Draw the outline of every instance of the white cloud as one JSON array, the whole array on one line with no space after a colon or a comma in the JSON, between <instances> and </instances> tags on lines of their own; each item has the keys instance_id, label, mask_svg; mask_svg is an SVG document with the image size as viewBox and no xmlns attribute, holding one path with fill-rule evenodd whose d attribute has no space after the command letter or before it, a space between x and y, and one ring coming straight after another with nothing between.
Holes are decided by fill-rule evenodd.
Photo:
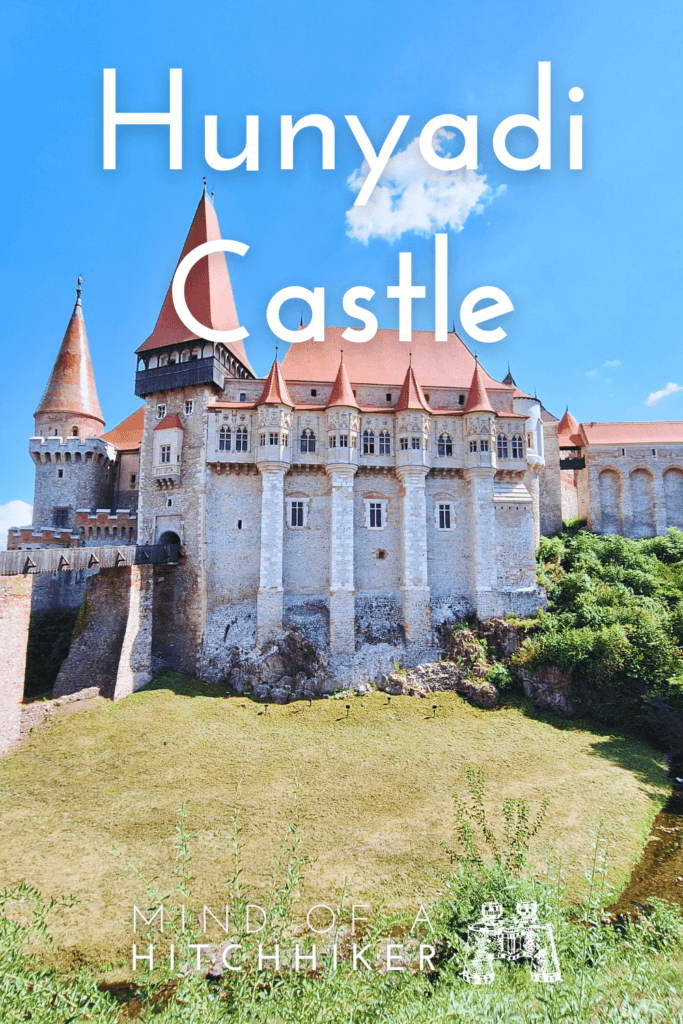
<instances>
[{"instance_id":1,"label":"white cloud","mask_svg":"<svg viewBox=\"0 0 683 1024\"><path fill-rule=\"evenodd\" d=\"M676 393L683 391L683 386L677 384L670 381L663 389L650 393L644 404L649 407L655 407L664 398Z\"/></svg>"},{"instance_id":2,"label":"white cloud","mask_svg":"<svg viewBox=\"0 0 683 1024\"><path fill-rule=\"evenodd\" d=\"M596 370L589 370L591 371L587 371L585 375L589 377L598 375L598 371Z\"/></svg>"},{"instance_id":3,"label":"white cloud","mask_svg":"<svg viewBox=\"0 0 683 1024\"><path fill-rule=\"evenodd\" d=\"M382 237L392 241L409 231L429 236L448 227L460 232L470 212L482 213L485 205L506 189L504 185L493 191L486 182L486 176L471 170L442 171L429 165L423 158L419 148L419 139L415 138L406 149L390 158L367 203L363 206L353 206L346 214L348 235L365 243L372 237ZM370 168L365 163L350 176L348 183L353 191L359 192ZM455 134L443 129L434 135L434 150L440 155L447 155L443 148L443 142Z\"/></svg>"},{"instance_id":4,"label":"white cloud","mask_svg":"<svg viewBox=\"0 0 683 1024\"><path fill-rule=\"evenodd\" d=\"M7 542L7 536L8 530L12 527L31 525L33 511L32 506L21 500L13 500L0 506L0 550L6 550Z\"/></svg>"},{"instance_id":5,"label":"white cloud","mask_svg":"<svg viewBox=\"0 0 683 1024\"><path fill-rule=\"evenodd\" d=\"M620 365L620 360L616 359L614 360L606 360L604 365L609 366L616 366Z\"/></svg>"}]
</instances>

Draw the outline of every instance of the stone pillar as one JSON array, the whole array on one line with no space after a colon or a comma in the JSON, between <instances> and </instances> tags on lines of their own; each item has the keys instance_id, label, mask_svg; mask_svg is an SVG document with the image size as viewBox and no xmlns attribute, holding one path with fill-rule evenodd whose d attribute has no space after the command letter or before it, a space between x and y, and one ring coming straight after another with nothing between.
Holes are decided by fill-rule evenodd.
<instances>
[{"instance_id":1,"label":"stone pillar","mask_svg":"<svg viewBox=\"0 0 683 1024\"><path fill-rule=\"evenodd\" d=\"M27 645L31 606L32 587L34 576L17 576L0 577L0 636L2 655L0 666L0 754L6 753L20 739L21 707L23 699Z\"/></svg>"},{"instance_id":2,"label":"stone pillar","mask_svg":"<svg viewBox=\"0 0 683 1024\"><path fill-rule=\"evenodd\" d=\"M355 648L355 598L354 575L354 495L353 482L357 467L353 465L338 464L326 468L331 484L331 536L330 559L330 650L334 653L352 653Z\"/></svg>"},{"instance_id":3,"label":"stone pillar","mask_svg":"<svg viewBox=\"0 0 683 1024\"><path fill-rule=\"evenodd\" d=\"M533 464L529 466L529 471L526 482L532 499L532 509L534 536L534 550L537 550L540 542L540 480L541 464Z\"/></svg>"},{"instance_id":4,"label":"stone pillar","mask_svg":"<svg viewBox=\"0 0 683 1024\"><path fill-rule=\"evenodd\" d=\"M471 596L476 614L482 621L500 613L500 602L498 592L498 557L494 500L494 469L482 467L464 470L464 477L468 485L470 524L470 578Z\"/></svg>"},{"instance_id":5,"label":"stone pillar","mask_svg":"<svg viewBox=\"0 0 683 1024\"><path fill-rule=\"evenodd\" d=\"M633 537L633 518L631 488L630 478L628 473L619 472L620 496L620 514L619 521L621 534L626 537Z\"/></svg>"},{"instance_id":6,"label":"stone pillar","mask_svg":"<svg viewBox=\"0 0 683 1024\"><path fill-rule=\"evenodd\" d=\"M257 600L257 635L260 641L266 640L269 634L282 628L283 610L283 529L284 507L284 477L287 467L280 464L260 464L259 468L262 483L261 508L260 582Z\"/></svg>"},{"instance_id":7,"label":"stone pillar","mask_svg":"<svg viewBox=\"0 0 683 1024\"><path fill-rule=\"evenodd\" d=\"M430 590L428 583L425 479L429 469L423 465L397 467L396 472L402 487L402 587L403 608L406 645L425 648L432 645Z\"/></svg>"},{"instance_id":8,"label":"stone pillar","mask_svg":"<svg viewBox=\"0 0 683 1024\"><path fill-rule=\"evenodd\" d=\"M655 533L659 536L665 535L667 531L667 520L666 497L664 487L663 476L661 470L657 469L654 473L653 486L653 500L654 506L653 511L654 515Z\"/></svg>"},{"instance_id":9,"label":"stone pillar","mask_svg":"<svg viewBox=\"0 0 683 1024\"><path fill-rule=\"evenodd\" d=\"M135 565L130 568L131 574L129 596L128 617L122 643L114 689L113 699L118 700L129 695L152 680L152 644L154 567L150 565Z\"/></svg>"}]
</instances>

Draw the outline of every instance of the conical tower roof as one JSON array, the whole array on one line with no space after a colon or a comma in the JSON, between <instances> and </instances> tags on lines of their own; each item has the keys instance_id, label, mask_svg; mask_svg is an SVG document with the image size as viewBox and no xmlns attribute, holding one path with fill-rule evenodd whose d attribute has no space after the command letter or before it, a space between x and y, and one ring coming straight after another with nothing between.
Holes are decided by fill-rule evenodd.
<instances>
[{"instance_id":1,"label":"conical tower roof","mask_svg":"<svg viewBox=\"0 0 683 1024\"><path fill-rule=\"evenodd\" d=\"M469 390L467 401L463 410L465 413L474 412L494 412L489 400L479 363L476 361L473 375Z\"/></svg>"},{"instance_id":2,"label":"conical tower roof","mask_svg":"<svg viewBox=\"0 0 683 1024\"><path fill-rule=\"evenodd\" d=\"M581 431L580 425L576 419L567 408L564 415L558 425L558 434L561 440L569 441L573 445L582 444Z\"/></svg>"},{"instance_id":3,"label":"conical tower roof","mask_svg":"<svg viewBox=\"0 0 683 1024\"><path fill-rule=\"evenodd\" d=\"M214 330L231 330L240 327L235 305L224 251L199 259L188 275L185 291L186 302L190 311L199 322ZM172 298L172 283L171 279L154 331L136 351L141 352L169 345L179 344L198 338L183 323L177 313ZM205 242L219 240L222 235L212 200L205 190L200 200L177 264L192 250ZM242 339L226 345L239 361L253 373L247 358Z\"/></svg>"},{"instance_id":4,"label":"conical tower roof","mask_svg":"<svg viewBox=\"0 0 683 1024\"><path fill-rule=\"evenodd\" d=\"M510 366L508 363L508 371L506 375L503 379L502 383L506 385L511 386L517 388L516 382L511 373Z\"/></svg>"},{"instance_id":5,"label":"conical tower roof","mask_svg":"<svg viewBox=\"0 0 683 1024\"><path fill-rule=\"evenodd\" d=\"M396 411L413 410L420 410L430 411L428 403L414 372L411 361L405 376L399 397L396 407Z\"/></svg>"},{"instance_id":6,"label":"conical tower roof","mask_svg":"<svg viewBox=\"0 0 683 1024\"><path fill-rule=\"evenodd\" d=\"M294 408L294 403L290 397L286 383L282 375L281 368L277 360L274 360L257 405L270 404L280 404Z\"/></svg>"},{"instance_id":7,"label":"conical tower roof","mask_svg":"<svg viewBox=\"0 0 683 1024\"><path fill-rule=\"evenodd\" d=\"M359 407L349 380L342 353L339 367L331 392L327 407L344 406L358 409Z\"/></svg>"},{"instance_id":8,"label":"conical tower roof","mask_svg":"<svg viewBox=\"0 0 683 1024\"><path fill-rule=\"evenodd\" d=\"M104 428L104 420L98 399L82 308L80 278L76 302L44 394L34 415L67 415L90 418L100 422Z\"/></svg>"}]
</instances>

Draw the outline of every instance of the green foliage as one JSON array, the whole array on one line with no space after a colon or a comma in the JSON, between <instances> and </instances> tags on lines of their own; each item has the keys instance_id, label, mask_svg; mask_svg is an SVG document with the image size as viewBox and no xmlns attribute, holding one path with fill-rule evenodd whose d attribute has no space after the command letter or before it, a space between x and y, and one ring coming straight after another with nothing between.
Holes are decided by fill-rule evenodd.
<instances>
[{"instance_id":1,"label":"green foliage","mask_svg":"<svg viewBox=\"0 0 683 1024\"><path fill-rule=\"evenodd\" d=\"M80 613L79 609L58 610L32 614L30 622L27 649L25 683L25 697L32 697L49 693L56 679L62 663L68 653L75 625Z\"/></svg>"},{"instance_id":2,"label":"green foliage","mask_svg":"<svg viewBox=\"0 0 683 1024\"><path fill-rule=\"evenodd\" d=\"M485 677L487 681L494 685L501 694L512 690L515 686L515 679L510 669L502 662L495 662Z\"/></svg>"}]
</instances>

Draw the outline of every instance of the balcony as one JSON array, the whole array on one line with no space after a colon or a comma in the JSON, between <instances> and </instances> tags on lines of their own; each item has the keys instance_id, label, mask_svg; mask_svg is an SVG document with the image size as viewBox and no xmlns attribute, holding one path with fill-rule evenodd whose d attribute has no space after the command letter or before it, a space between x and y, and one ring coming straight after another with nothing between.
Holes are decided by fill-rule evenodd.
<instances>
[{"instance_id":1,"label":"balcony","mask_svg":"<svg viewBox=\"0 0 683 1024\"><path fill-rule=\"evenodd\" d=\"M144 397L148 394L203 384L214 384L222 390L224 386L225 369L217 358L210 356L205 358L150 368L136 371L135 396Z\"/></svg>"}]
</instances>

